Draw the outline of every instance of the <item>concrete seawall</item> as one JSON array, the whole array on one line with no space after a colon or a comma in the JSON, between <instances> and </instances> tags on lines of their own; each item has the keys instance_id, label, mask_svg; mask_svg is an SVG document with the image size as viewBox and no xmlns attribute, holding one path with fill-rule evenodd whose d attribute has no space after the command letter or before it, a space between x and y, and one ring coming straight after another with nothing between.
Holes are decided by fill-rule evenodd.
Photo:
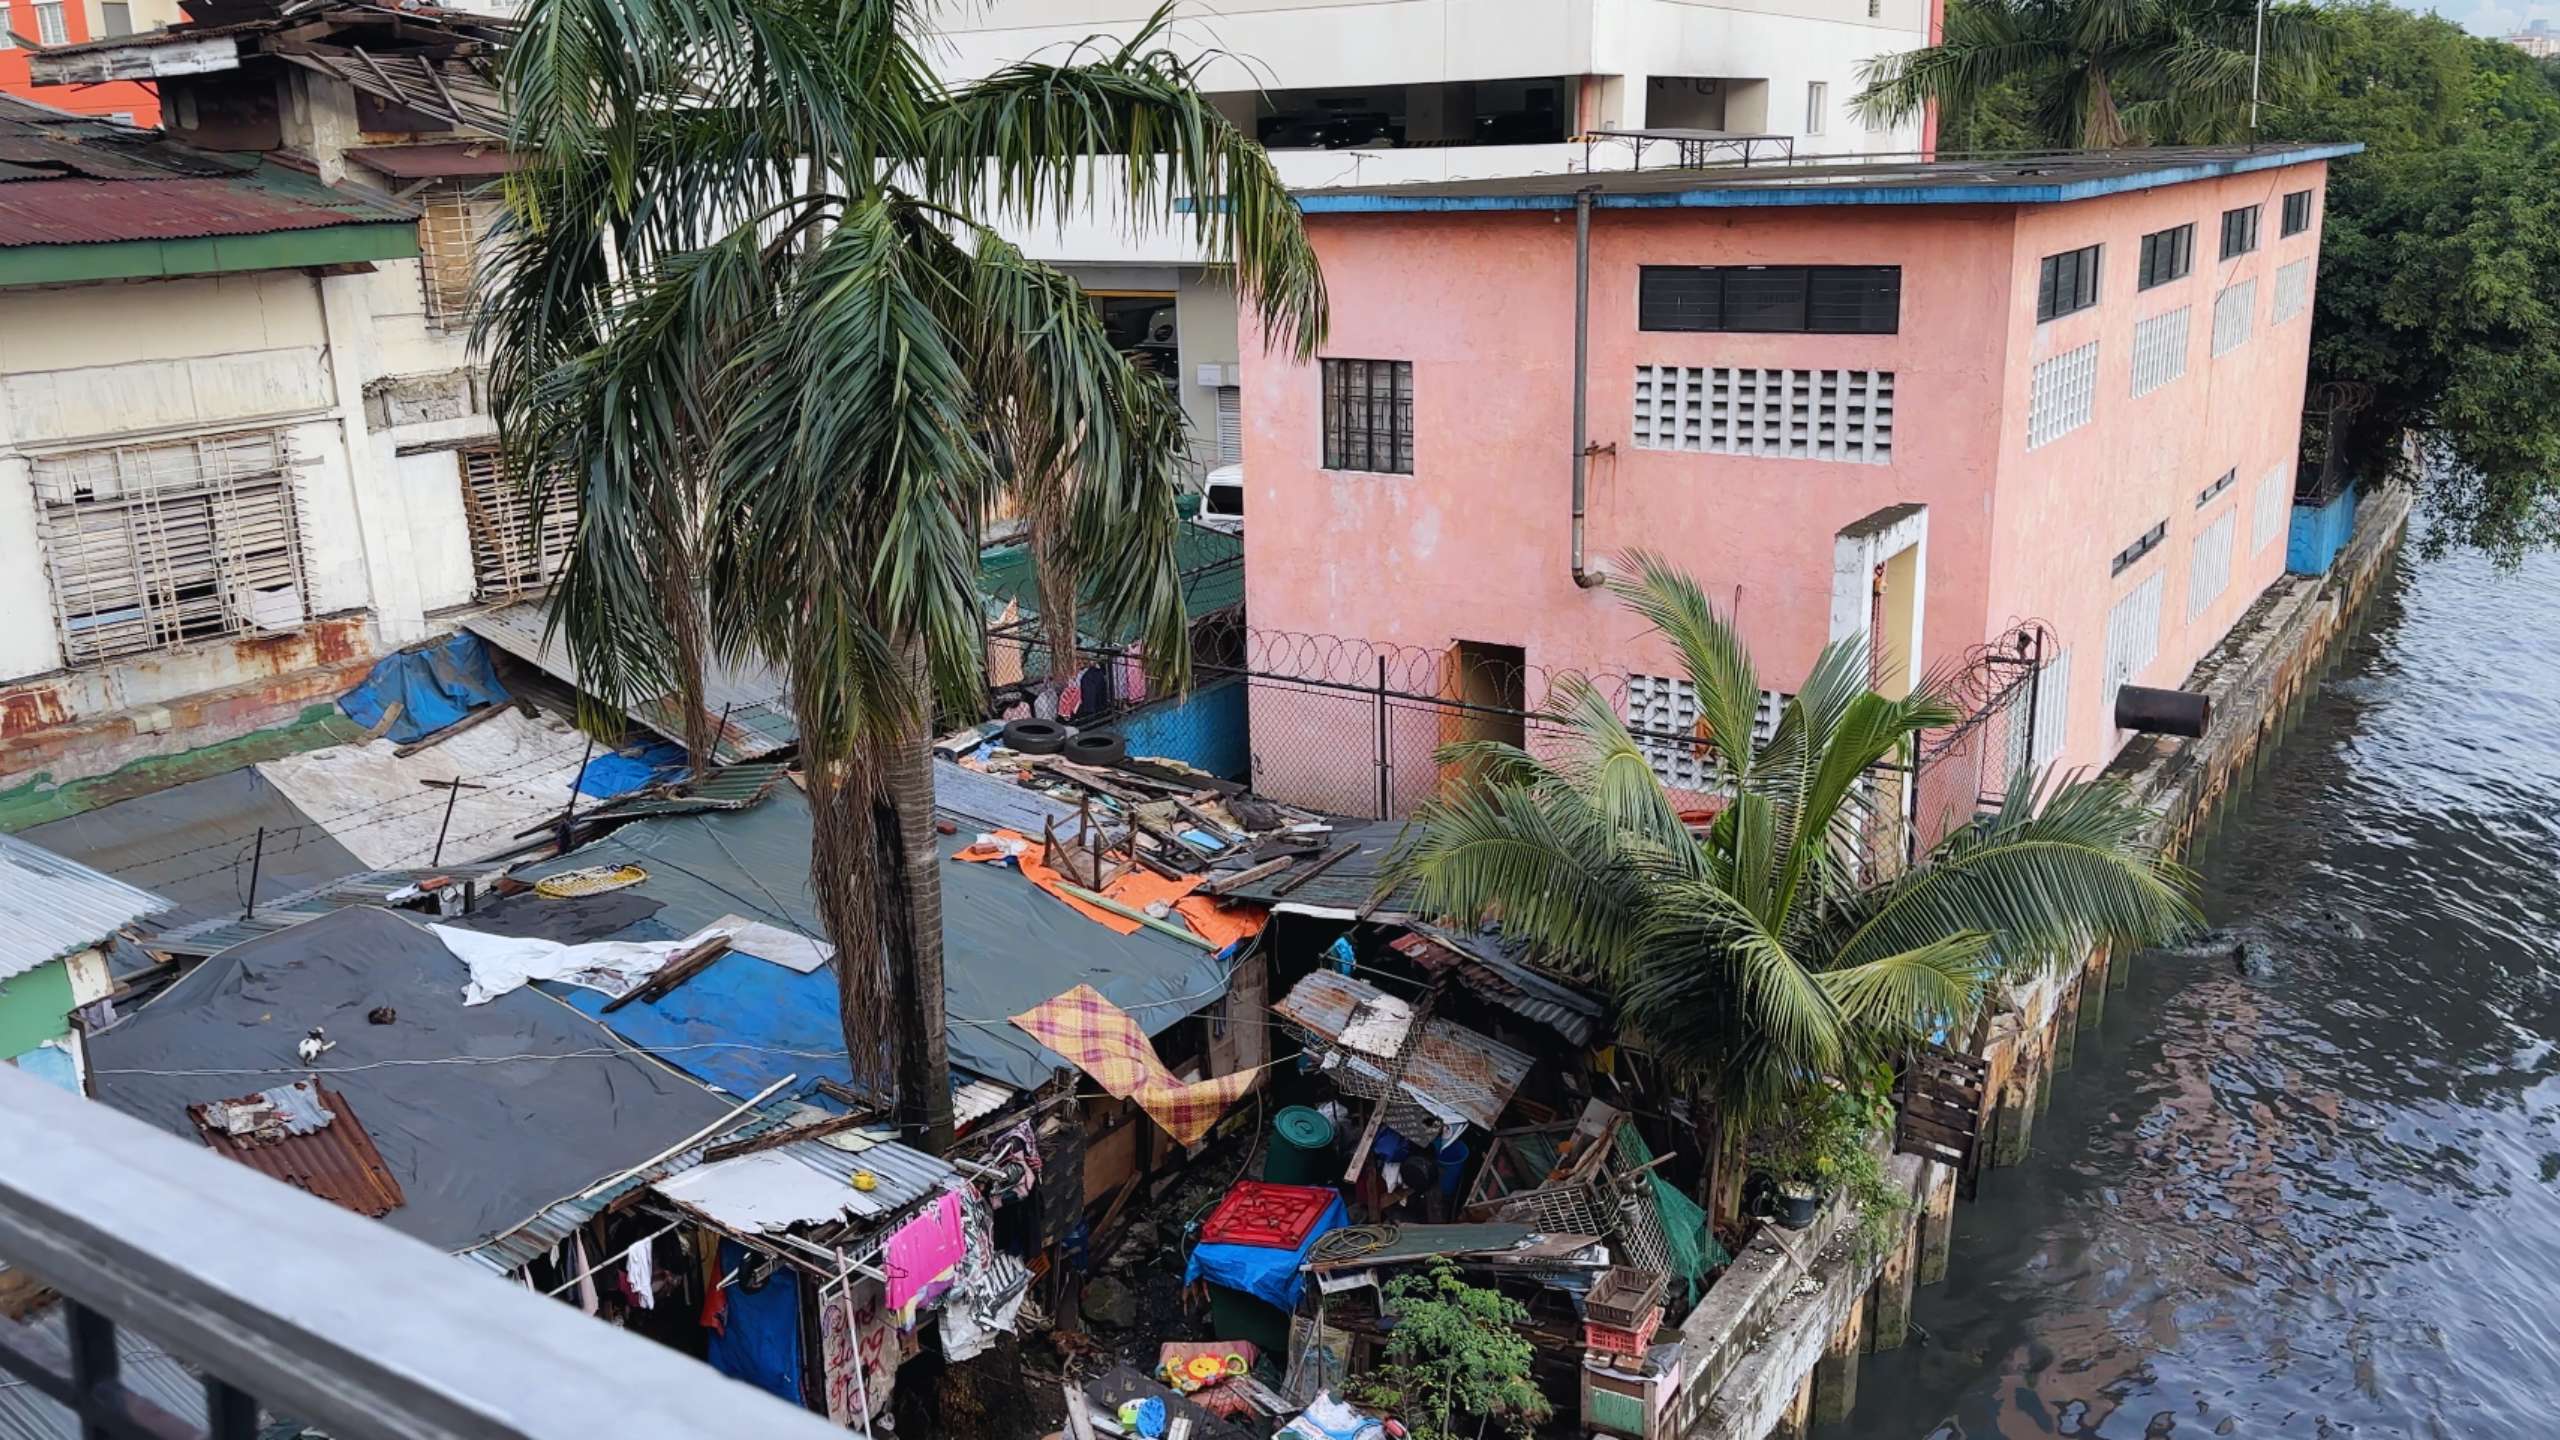
<instances>
[{"instance_id":1,"label":"concrete seawall","mask_svg":"<svg viewBox=\"0 0 2560 1440\"><path fill-rule=\"evenodd\" d=\"M1838 1204L1801 1235L1764 1228L1681 1327L1683 1388L1671 1411L1672 1433L1690 1440L1759 1440L1800 1437L1814 1421L1846 1417L1855 1402L1859 1355L1904 1344L1915 1286L1945 1278L1958 1188L1956 1174L1944 1164L1898 1154L1887 1163L1888 1180L1912 1199L1906 1228L1879 1254L1860 1253ZM2137 739L2109 765L2158 816L2154 835L2171 854L2188 855L2207 837L2224 804L2272 752L2292 717L2315 689L2403 542L2413 501L2405 489L2372 496L2328 575L2287 575L2270 587L2190 676L2186 686L2211 696L2214 716L2206 734L2194 740ZM1978 1053L1989 1066L1980 1144L1984 1166L2015 1165L2027 1155L2036 1121L2058 1073L2071 1067L2080 1028L2098 1023L2109 991L2124 984L2132 960L2100 949L2073 966L2013 989Z\"/></svg>"}]
</instances>

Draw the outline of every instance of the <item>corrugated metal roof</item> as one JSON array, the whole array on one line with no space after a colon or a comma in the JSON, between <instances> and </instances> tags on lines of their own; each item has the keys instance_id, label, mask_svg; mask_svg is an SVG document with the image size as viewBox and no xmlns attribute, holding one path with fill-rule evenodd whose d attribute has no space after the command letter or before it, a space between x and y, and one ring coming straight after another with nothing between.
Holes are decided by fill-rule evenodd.
<instances>
[{"instance_id":1,"label":"corrugated metal roof","mask_svg":"<svg viewBox=\"0 0 2560 1440\"><path fill-rule=\"evenodd\" d=\"M189 1426L201 1429L207 1420L204 1382L179 1359L136 1331L120 1326L116 1330L119 1383ZM0 1381L0 1440L79 1440L86 1434L77 1416L30 1384L11 1377ZM18 1324L0 1321L20 1348L67 1356L66 1305L52 1304L39 1316Z\"/></svg>"},{"instance_id":2,"label":"corrugated metal roof","mask_svg":"<svg viewBox=\"0 0 2560 1440\"><path fill-rule=\"evenodd\" d=\"M781 675L761 662L738 664L718 662L705 667L703 708L721 725L713 758L723 765L734 765L766 756L797 742L797 730ZM545 636L548 620L542 600L494 608L462 619L462 628L576 689L581 684L578 670L562 638ZM631 706L631 717L677 743L685 742L682 702L666 695Z\"/></svg>"},{"instance_id":3,"label":"corrugated metal roof","mask_svg":"<svg viewBox=\"0 0 2560 1440\"><path fill-rule=\"evenodd\" d=\"M334 77L356 89L425 114L480 129L494 135L507 131L507 114L495 74L468 60L434 60L422 55L376 54L356 46L337 53L312 49L266 52L293 64Z\"/></svg>"},{"instance_id":4,"label":"corrugated metal roof","mask_svg":"<svg viewBox=\"0 0 2560 1440\"><path fill-rule=\"evenodd\" d=\"M1371 905L1385 863L1404 833L1405 822L1397 820L1373 821L1332 820L1333 832L1324 838L1324 852L1299 860L1286 870L1226 893L1227 899L1331 911L1358 912ZM1384 918L1414 913L1419 904L1418 888L1409 884L1388 897L1373 914ZM1345 843L1358 845L1359 849L1282 895L1280 889Z\"/></svg>"},{"instance_id":5,"label":"corrugated metal roof","mask_svg":"<svg viewBox=\"0 0 2560 1440\"><path fill-rule=\"evenodd\" d=\"M165 899L10 835L0 834L0 981L14 977L56 959L96 946L114 936L124 926L170 906Z\"/></svg>"},{"instance_id":6,"label":"corrugated metal roof","mask_svg":"<svg viewBox=\"0 0 2560 1440\"><path fill-rule=\"evenodd\" d=\"M88 179L22 180L0 186L0 246L77 244L222 236L245 236L355 224L413 221L414 213L388 204L331 196L315 181L307 188L277 182L272 170L232 178Z\"/></svg>"},{"instance_id":7,"label":"corrugated metal roof","mask_svg":"<svg viewBox=\"0 0 2560 1440\"><path fill-rule=\"evenodd\" d=\"M699 782L684 782L663 793L653 787L606 801L585 812L583 818L682 815L707 811L742 809L764 798L787 774L787 767L778 763L721 766Z\"/></svg>"},{"instance_id":8,"label":"corrugated metal roof","mask_svg":"<svg viewBox=\"0 0 2560 1440\"><path fill-rule=\"evenodd\" d=\"M1454 1114L1489 1130L1495 1127L1508 1100L1533 1067L1531 1058L1467 1027L1435 1015L1425 1023L1402 1073L1402 1087L1434 1115ZM1379 988L1329 970L1318 970L1297 984L1272 1010L1278 1016L1326 1045L1338 1039L1360 1003L1383 998ZM1354 1073L1380 1080L1392 1065L1337 1051L1342 1066Z\"/></svg>"},{"instance_id":9,"label":"corrugated metal roof","mask_svg":"<svg viewBox=\"0 0 2560 1440\"><path fill-rule=\"evenodd\" d=\"M1472 934L1416 922L1410 928L1415 933L1395 942L1392 946L1428 970L1456 967L1476 993L1520 1015L1553 1028L1575 1045L1588 1044L1605 1011L1599 999L1536 971L1528 962L1526 943L1506 940L1492 927Z\"/></svg>"},{"instance_id":10,"label":"corrugated metal roof","mask_svg":"<svg viewBox=\"0 0 2560 1440\"><path fill-rule=\"evenodd\" d=\"M188 1111L210 1148L256 1170L361 1215L378 1218L406 1203L403 1189L344 1097L311 1081L300 1081L238 1098L189 1106ZM262 1117L256 1111L272 1106L272 1116Z\"/></svg>"},{"instance_id":11,"label":"corrugated metal roof","mask_svg":"<svg viewBox=\"0 0 2560 1440\"><path fill-rule=\"evenodd\" d=\"M254 939L354 906L389 906L392 897L425 881L442 875L459 884L479 884L503 872L507 867L499 862L364 871L259 902L252 916L232 916L176 927L148 938L145 947L181 958L207 957Z\"/></svg>"},{"instance_id":12,"label":"corrugated metal roof","mask_svg":"<svg viewBox=\"0 0 2560 1440\"><path fill-rule=\"evenodd\" d=\"M846 1135L862 1148L852 1149L829 1142L836 1137L792 1141L772 1148L704 1164L656 1182L653 1187L668 1202L738 1233L770 1233L797 1227L873 1221L892 1216L960 1178L949 1163L898 1143ZM855 1177L868 1174L871 1188L861 1188Z\"/></svg>"}]
</instances>

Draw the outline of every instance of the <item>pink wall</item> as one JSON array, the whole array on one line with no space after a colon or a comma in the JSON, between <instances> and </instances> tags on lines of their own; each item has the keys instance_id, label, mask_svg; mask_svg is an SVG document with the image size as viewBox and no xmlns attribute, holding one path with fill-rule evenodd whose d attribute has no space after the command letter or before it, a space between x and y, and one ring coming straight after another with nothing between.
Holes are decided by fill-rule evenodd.
<instances>
[{"instance_id":1,"label":"pink wall","mask_svg":"<svg viewBox=\"0 0 2560 1440\"><path fill-rule=\"evenodd\" d=\"M1593 221L1589 435L1605 453L1590 466L1589 551L1596 562L1633 546L1663 551L1732 605L1770 688L1790 689L1829 636L1834 535L1874 511L1913 500L1929 507L1924 660L1980 643L2011 616L2037 615L2063 627L2074 653L2071 761L2100 759L2097 711L2111 584L2106 559L2155 520L2170 519L2170 537L2125 583L2170 563L2160 660L2141 678L2171 684L2281 568L2281 546L2257 548L2248 513L2258 479L2293 452L2308 329L2308 313L2270 331L2274 264L2315 247L2314 233L2278 240L2278 195L2320 180L2316 165L2059 205L1599 211ZM1607 593L1576 590L1568 573L1573 229L1571 212L1309 216L1333 300L1327 356L1414 362L1416 474L1385 475L1322 470L1319 369L1244 347L1248 610L1254 626L1436 648L1462 640L1521 646L1532 666L1676 674L1672 659ZM1884 369L1896 373L1894 455L1886 466L1635 449L1631 441L1637 365ZM1655 333L1636 329L1637 268L1642 264L1900 264L1900 333L1880 336ZM2032 453L2024 445L2034 358L2101 337L2095 422ZM2172 293L2194 296L2189 375L2138 401L2130 399L2131 325ZM2033 316L2040 257L2094 241L2107 244L2100 306L2039 328ZM2188 628L2182 575L2197 524L2235 504L2242 508L2230 592ZM2134 294L2140 234L2191 217L2199 226L2195 274L2163 291ZM2211 285L2260 273L2253 338L2238 353L2210 362ZM2264 198L2261 252L2227 268L2214 262L2220 210ZM2242 478L2199 517L2194 493L2235 462Z\"/></svg>"},{"instance_id":2,"label":"pink wall","mask_svg":"<svg viewBox=\"0 0 2560 1440\"><path fill-rule=\"evenodd\" d=\"M2255 533L2257 487L2275 470L2290 493L2307 364L2310 310L2272 325L2276 267L2317 253L2325 165L2316 163L2020 212L2009 328L2022 339L2007 358L1999 488L1988 587L1991 621L2030 617L2049 621L2072 651L2065 764L2099 765L2130 737L2114 730L2104 672L2108 614L2119 598L2164 571L2159 653L2132 683L2175 687L2285 567L2281 521L2274 534ZM2095 339L2100 347L2093 422L2034 451L2027 450L2027 397L2036 363ZM2035 320L2035 283L2041 256L2094 243L2104 244L2101 305L2039 326ZM2191 306L2186 375L2142 396L2133 396L2133 325L2180 306ZM2219 600L2189 618L2189 569L2196 537L2224 513L2235 513L2231 577ZM2141 236L2189 221L2197 225L2194 271L2181 280L2137 292ZM2211 354L2215 298L2229 286L2256 281L2250 338L2218 359ZM2220 220L2226 208L2261 206L2259 249L2229 262L2219 260ZM2279 237L2282 195L2307 188L2315 190L2314 224L2305 234ZM2169 523L2165 541L2120 576L2109 576L2111 558L2162 519ZM2235 483L2201 508L2195 500L2221 473L2237 468Z\"/></svg>"}]
</instances>

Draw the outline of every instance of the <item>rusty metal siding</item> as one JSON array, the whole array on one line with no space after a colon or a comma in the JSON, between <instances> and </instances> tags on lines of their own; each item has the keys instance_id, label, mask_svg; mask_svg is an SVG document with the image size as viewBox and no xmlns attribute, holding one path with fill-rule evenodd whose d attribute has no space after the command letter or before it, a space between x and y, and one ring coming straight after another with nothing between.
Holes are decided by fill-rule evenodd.
<instances>
[{"instance_id":1,"label":"rusty metal siding","mask_svg":"<svg viewBox=\"0 0 2560 1440\"><path fill-rule=\"evenodd\" d=\"M262 1173L364 1216L379 1218L407 1202L402 1187L343 1096L309 1079L233 1100L189 1106L187 1111L210 1148ZM213 1113L216 1106L253 1103L267 1099L285 1119L278 1136L230 1134Z\"/></svg>"}]
</instances>

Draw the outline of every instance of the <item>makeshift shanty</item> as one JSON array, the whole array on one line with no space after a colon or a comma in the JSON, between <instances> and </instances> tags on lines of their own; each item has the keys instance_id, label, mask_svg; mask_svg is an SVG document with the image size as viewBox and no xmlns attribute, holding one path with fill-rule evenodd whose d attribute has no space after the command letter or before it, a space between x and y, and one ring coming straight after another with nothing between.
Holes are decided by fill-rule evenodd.
<instances>
[{"instance_id":1,"label":"makeshift shanty","mask_svg":"<svg viewBox=\"0 0 2560 1440\"><path fill-rule=\"evenodd\" d=\"M1490 1131L1533 1064L1531 1057L1454 1022L1418 1013L1414 1005L1363 981L1327 970L1308 975L1272 1009L1301 1036L1317 1069L1347 1095L1385 1104L1386 1122L1411 1137L1458 1132L1470 1124Z\"/></svg>"},{"instance_id":2,"label":"makeshift shanty","mask_svg":"<svg viewBox=\"0 0 2560 1440\"><path fill-rule=\"evenodd\" d=\"M112 1014L109 952L119 946L126 927L168 904L163 898L23 840L0 833L0 1059L76 1094L82 1089L82 1034L72 1026L75 1010L101 1022Z\"/></svg>"},{"instance_id":3,"label":"makeshift shanty","mask_svg":"<svg viewBox=\"0 0 2560 1440\"><path fill-rule=\"evenodd\" d=\"M359 1156L369 1141L402 1198L380 1214L385 1224L452 1251L472 1250L560 1200L696 1143L735 1108L674 1070L617 1044L589 1019L538 993L523 991L482 1006L463 1005L464 968L426 926L387 910L349 907L233 948L206 961L120 1025L90 1038L92 1092L96 1099L197 1143L208 1141L204 1109L318 1076L338 1100L311 1133L279 1142L298 1150L325 1143ZM261 1158L255 1144L227 1152L249 1164Z\"/></svg>"}]
</instances>

